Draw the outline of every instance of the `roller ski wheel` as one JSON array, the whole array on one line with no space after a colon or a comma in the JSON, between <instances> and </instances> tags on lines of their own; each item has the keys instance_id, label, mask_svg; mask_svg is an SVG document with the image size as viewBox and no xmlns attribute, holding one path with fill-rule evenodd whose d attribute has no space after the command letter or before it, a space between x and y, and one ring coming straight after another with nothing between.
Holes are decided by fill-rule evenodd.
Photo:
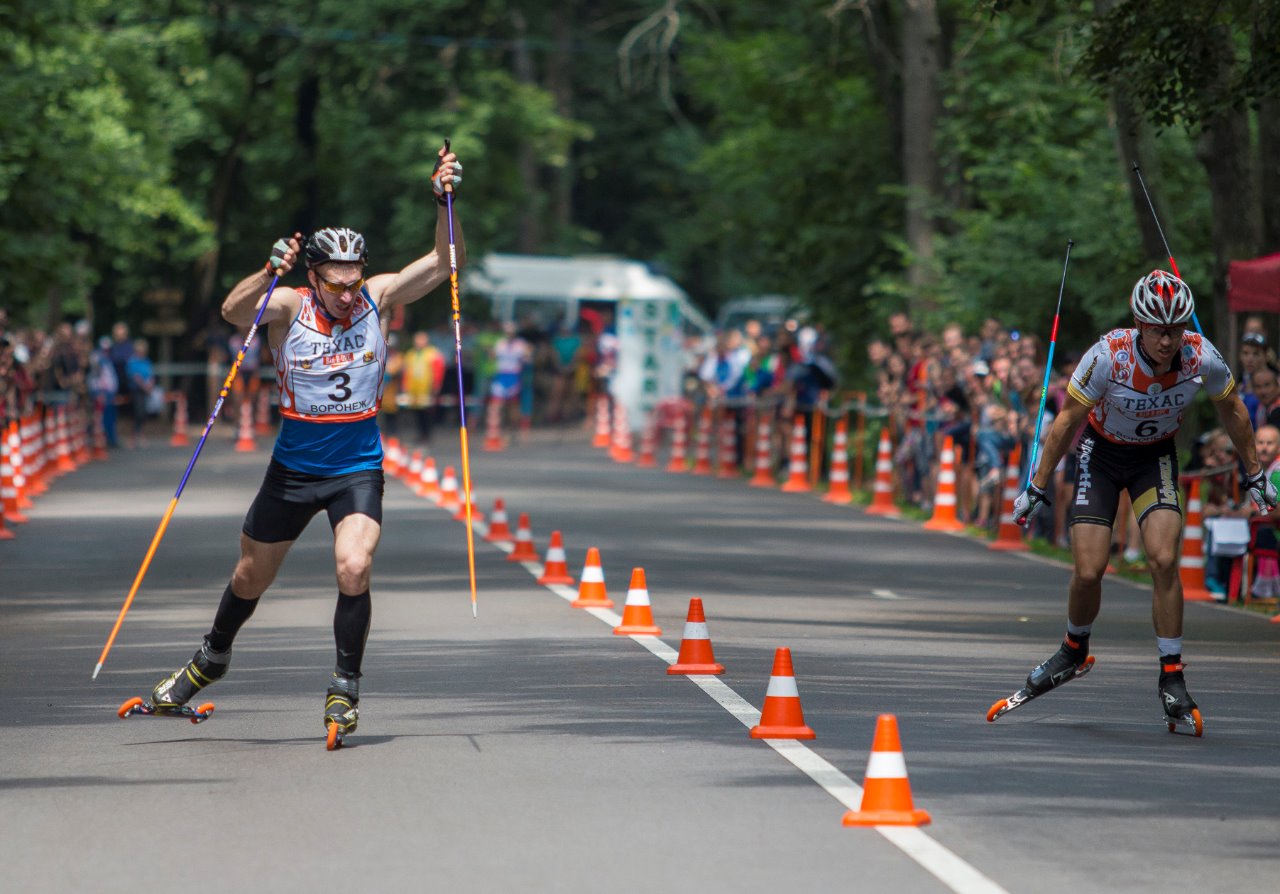
<instances>
[{"instance_id":1,"label":"roller ski wheel","mask_svg":"<svg viewBox=\"0 0 1280 894\"><path fill-rule=\"evenodd\" d=\"M342 747L344 735L340 726L335 723L328 724L326 739L326 750L333 751Z\"/></svg>"},{"instance_id":2,"label":"roller ski wheel","mask_svg":"<svg viewBox=\"0 0 1280 894\"><path fill-rule=\"evenodd\" d=\"M1178 733L1179 725L1188 727L1187 732L1195 737L1203 737L1203 720L1199 708L1194 708L1189 713L1177 718L1166 716L1165 720L1169 733Z\"/></svg>"},{"instance_id":3,"label":"roller ski wheel","mask_svg":"<svg viewBox=\"0 0 1280 894\"><path fill-rule=\"evenodd\" d=\"M1060 683L1048 689L1044 689L1038 692L1028 687L1024 687L1008 697L998 700L991 706L986 715L987 722L993 722L1002 716L1053 689L1079 678L1089 672L1096 661L1093 656L1088 656L1075 670L1073 674L1064 678Z\"/></svg>"},{"instance_id":4,"label":"roller ski wheel","mask_svg":"<svg viewBox=\"0 0 1280 894\"><path fill-rule=\"evenodd\" d=\"M211 703L204 703L195 708L188 706L158 706L139 697L134 697L122 704L117 712L119 717L123 719L132 716L181 717L189 719L192 724L198 724L208 719L215 710L215 705Z\"/></svg>"}]
</instances>

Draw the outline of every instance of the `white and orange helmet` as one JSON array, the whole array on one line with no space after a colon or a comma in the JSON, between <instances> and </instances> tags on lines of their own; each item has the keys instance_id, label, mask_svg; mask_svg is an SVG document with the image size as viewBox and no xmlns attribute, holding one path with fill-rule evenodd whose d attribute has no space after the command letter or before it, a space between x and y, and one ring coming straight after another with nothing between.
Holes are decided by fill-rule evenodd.
<instances>
[{"instance_id":1,"label":"white and orange helmet","mask_svg":"<svg viewBox=\"0 0 1280 894\"><path fill-rule=\"evenodd\" d=\"M1194 312L1194 299L1190 288L1179 277L1163 270L1157 269L1137 280L1131 295L1131 310L1137 322L1160 326L1170 326L1184 324L1192 319Z\"/></svg>"}]
</instances>

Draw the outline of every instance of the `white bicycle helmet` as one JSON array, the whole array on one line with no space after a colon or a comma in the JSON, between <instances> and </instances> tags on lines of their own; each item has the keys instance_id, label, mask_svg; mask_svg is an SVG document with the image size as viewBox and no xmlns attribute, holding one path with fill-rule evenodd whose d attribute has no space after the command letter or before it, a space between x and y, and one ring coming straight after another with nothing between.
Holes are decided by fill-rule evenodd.
<instances>
[{"instance_id":1,"label":"white bicycle helmet","mask_svg":"<svg viewBox=\"0 0 1280 894\"><path fill-rule=\"evenodd\" d=\"M365 264L367 260L367 252L364 237L353 230L343 227L317 229L306 241L304 252L307 267L313 268L322 264L332 262Z\"/></svg>"},{"instance_id":2,"label":"white bicycle helmet","mask_svg":"<svg viewBox=\"0 0 1280 894\"><path fill-rule=\"evenodd\" d=\"M1134 318L1139 322L1153 325L1168 326L1183 324L1192 319L1194 312L1194 299L1190 289L1179 277L1158 268L1137 281L1131 294L1131 308Z\"/></svg>"}]
</instances>

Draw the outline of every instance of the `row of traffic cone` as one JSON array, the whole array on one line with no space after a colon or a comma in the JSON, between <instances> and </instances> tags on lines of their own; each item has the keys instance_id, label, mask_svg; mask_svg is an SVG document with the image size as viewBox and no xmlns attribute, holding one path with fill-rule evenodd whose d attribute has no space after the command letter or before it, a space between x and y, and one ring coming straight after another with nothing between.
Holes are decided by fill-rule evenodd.
<instances>
[{"instance_id":1,"label":"row of traffic cone","mask_svg":"<svg viewBox=\"0 0 1280 894\"><path fill-rule=\"evenodd\" d=\"M864 795L859 811L849 810L843 818L844 826L897 825L921 825L931 822L928 812L914 808L895 716L886 713L879 718L864 783ZM758 739L815 739L817 734L805 723L789 647L777 648L759 723L750 729L750 737ZM718 675L725 671L724 665L716 661L701 598L691 598L677 659L667 669L668 675ZM614 635L661 635L661 629L654 622L644 569L633 569L621 624L613 628ZM577 599L570 605L581 608L606 608L614 605L607 595L598 548L588 549ZM552 542L559 546L559 535L556 531Z\"/></svg>"},{"instance_id":2,"label":"row of traffic cone","mask_svg":"<svg viewBox=\"0 0 1280 894\"><path fill-rule=\"evenodd\" d=\"M34 507L33 498L46 492L52 480L89 462L108 458L102 429L100 408L93 418L92 447L85 414L78 409L59 406L35 410L0 427L0 541L13 540L18 536L9 526L25 524L30 520L24 511Z\"/></svg>"},{"instance_id":3,"label":"row of traffic cone","mask_svg":"<svg viewBox=\"0 0 1280 894\"><path fill-rule=\"evenodd\" d=\"M928 812L914 809L894 716L881 715L867 769L863 800L859 810L845 813L844 825L919 825L930 822ZM777 648L759 722L750 729L750 737L758 739L815 739L816 733L805 723L789 648ZM725 671L724 665L716 661L701 598L693 597L690 602L677 659L667 667L667 675L718 675ZM632 571L622 617L612 631L615 636L660 636L663 630L655 623L644 568L636 567ZM504 501L496 498L484 540L489 543L514 545L507 561L536 562L529 515L521 512L515 533L511 531ZM612 608L614 604L607 592L599 548L589 547L579 581L577 595L570 605L575 608ZM544 585L571 585L561 531L554 530L537 581ZM414 459L409 459L407 477L411 487L421 481L425 469L435 464L419 457L417 478L413 473ZM402 461L395 445L387 444L388 469L399 469ZM453 470L447 467L441 489L446 492Z\"/></svg>"}]
</instances>

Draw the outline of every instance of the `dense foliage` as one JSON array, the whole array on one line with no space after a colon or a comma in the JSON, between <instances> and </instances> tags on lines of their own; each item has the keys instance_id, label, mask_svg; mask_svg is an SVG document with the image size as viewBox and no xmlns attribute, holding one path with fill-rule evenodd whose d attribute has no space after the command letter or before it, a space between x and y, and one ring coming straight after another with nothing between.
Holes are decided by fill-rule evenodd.
<instances>
[{"instance_id":1,"label":"dense foliage","mask_svg":"<svg viewBox=\"0 0 1280 894\"><path fill-rule=\"evenodd\" d=\"M565 0L278 1L267 5L238 0L12 0L0 8L0 298L18 320L39 324L88 314L101 332L116 318L140 322L151 312L138 297L157 285L183 289L193 337L229 285L257 265L276 235L339 221L367 232L375 268L392 269L427 249L434 215L426 182L440 140L449 136L468 169L459 208L474 258L491 250L626 254L661 265L709 310L729 296L780 291L801 297L844 346L850 368L864 339L891 311L905 306L929 323L998 315L1017 328L1044 328L1052 315L1067 239L1075 239L1063 325L1078 339L1122 319L1128 285L1142 266L1160 261L1128 167L1140 159L1171 245L1206 306L1221 298L1228 257L1279 249L1280 207L1265 198L1280 161L1272 118L1280 76L1277 4L1252 0L1100 0L1043 4L1005 0L799 0L795 3ZM424 318L442 319L445 301L414 308ZM909 233L907 207L924 210L924 225Z\"/></svg>"}]
</instances>

